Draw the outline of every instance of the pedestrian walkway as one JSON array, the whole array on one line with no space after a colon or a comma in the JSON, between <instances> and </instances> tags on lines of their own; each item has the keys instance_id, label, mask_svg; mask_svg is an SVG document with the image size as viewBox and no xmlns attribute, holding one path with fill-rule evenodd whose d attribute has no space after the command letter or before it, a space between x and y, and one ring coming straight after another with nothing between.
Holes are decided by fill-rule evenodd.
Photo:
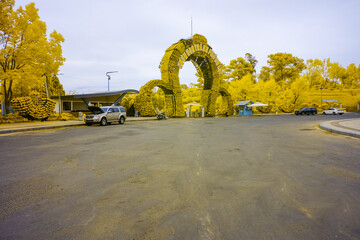
<instances>
[{"instance_id":1,"label":"pedestrian walkway","mask_svg":"<svg viewBox=\"0 0 360 240\"><path fill-rule=\"evenodd\" d=\"M18 132L49 129L58 128L68 127L81 126L85 126L84 122L80 120L70 120L68 121L35 121L23 123L18 123L0 124L0 134L4 134ZM154 120L158 119L155 117L128 117L125 122L143 121Z\"/></svg>"},{"instance_id":2,"label":"pedestrian walkway","mask_svg":"<svg viewBox=\"0 0 360 240\"><path fill-rule=\"evenodd\" d=\"M356 119L345 119L333 121L328 121L320 123L320 128L331 132L350 136L360 138L360 118Z\"/></svg>"}]
</instances>

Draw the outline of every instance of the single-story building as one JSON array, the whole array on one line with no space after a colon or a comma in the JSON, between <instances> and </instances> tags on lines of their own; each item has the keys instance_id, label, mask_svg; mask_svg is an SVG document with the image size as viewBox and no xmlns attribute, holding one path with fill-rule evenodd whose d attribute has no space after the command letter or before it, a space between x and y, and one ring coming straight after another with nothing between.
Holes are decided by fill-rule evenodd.
<instances>
[{"instance_id":1,"label":"single-story building","mask_svg":"<svg viewBox=\"0 0 360 240\"><path fill-rule=\"evenodd\" d=\"M128 93L140 93L136 90L132 89L127 89L127 90L103 92L86 94L79 94L53 97L50 98L56 102L55 108L55 112L59 113L66 112L85 112L89 111L87 106L108 106L115 105L119 104L124 96Z\"/></svg>"}]
</instances>

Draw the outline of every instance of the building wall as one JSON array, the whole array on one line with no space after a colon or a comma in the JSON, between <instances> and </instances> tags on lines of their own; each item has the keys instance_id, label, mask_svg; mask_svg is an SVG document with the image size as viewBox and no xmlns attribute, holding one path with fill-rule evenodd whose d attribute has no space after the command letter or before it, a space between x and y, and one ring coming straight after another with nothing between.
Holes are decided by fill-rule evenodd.
<instances>
[{"instance_id":1,"label":"building wall","mask_svg":"<svg viewBox=\"0 0 360 240\"><path fill-rule=\"evenodd\" d=\"M56 103L54 112L55 111L56 113L69 112L84 112L88 111L88 107L86 103L82 101L65 100L53 99ZM110 106L114 103L110 102L93 102L91 103L95 106ZM61 101L61 105L60 103Z\"/></svg>"}]
</instances>

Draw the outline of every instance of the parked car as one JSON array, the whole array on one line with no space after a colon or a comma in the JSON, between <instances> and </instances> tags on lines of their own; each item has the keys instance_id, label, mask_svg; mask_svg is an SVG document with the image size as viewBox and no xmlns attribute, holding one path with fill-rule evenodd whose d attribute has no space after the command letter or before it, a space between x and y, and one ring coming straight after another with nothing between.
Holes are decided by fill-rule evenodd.
<instances>
[{"instance_id":1,"label":"parked car","mask_svg":"<svg viewBox=\"0 0 360 240\"><path fill-rule=\"evenodd\" d=\"M344 114L344 110L337 108L331 108L326 110L325 111L324 109L323 114L331 114L335 115L339 114L340 115Z\"/></svg>"},{"instance_id":2,"label":"parked car","mask_svg":"<svg viewBox=\"0 0 360 240\"><path fill-rule=\"evenodd\" d=\"M303 108L297 111L295 111L295 114L298 115L310 115L310 114L312 115L317 114L317 109L313 107L306 107L308 108Z\"/></svg>"},{"instance_id":3,"label":"parked car","mask_svg":"<svg viewBox=\"0 0 360 240\"><path fill-rule=\"evenodd\" d=\"M86 114L85 119L85 121L86 125L90 126L95 123L99 123L102 126L113 123L114 122L119 122L119 124L123 124L125 122L126 118L126 112L123 106L111 106L101 107L91 106L87 108L93 113L91 114Z\"/></svg>"}]
</instances>

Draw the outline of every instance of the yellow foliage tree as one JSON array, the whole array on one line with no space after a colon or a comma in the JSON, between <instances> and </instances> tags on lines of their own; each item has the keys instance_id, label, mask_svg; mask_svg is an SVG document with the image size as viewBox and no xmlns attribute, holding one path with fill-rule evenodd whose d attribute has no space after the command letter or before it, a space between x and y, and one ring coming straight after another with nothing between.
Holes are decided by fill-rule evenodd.
<instances>
[{"instance_id":1,"label":"yellow foliage tree","mask_svg":"<svg viewBox=\"0 0 360 240\"><path fill-rule=\"evenodd\" d=\"M239 80L235 80L230 82L230 85L228 89L235 103L244 100L250 100L251 96L251 94L253 91L254 83L255 85L253 78L251 74L247 74Z\"/></svg>"},{"instance_id":2,"label":"yellow foliage tree","mask_svg":"<svg viewBox=\"0 0 360 240\"><path fill-rule=\"evenodd\" d=\"M183 91L183 102L186 106L187 103L194 102L200 103L201 97L201 89L200 89L196 87L190 87Z\"/></svg>"},{"instance_id":3,"label":"yellow foliage tree","mask_svg":"<svg viewBox=\"0 0 360 240\"><path fill-rule=\"evenodd\" d=\"M276 101L280 94L281 87L277 84L273 78L269 78L271 79L267 81L261 80L255 84L253 89L254 95L253 101L264 103L264 104L268 104L268 107L259 107L255 109L261 113L265 113L274 112L277 110L276 105Z\"/></svg>"},{"instance_id":4,"label":"yellow foliage tree","mask_svg":"<svg viewBox=\"0 0 360 240\"><path fill-rule=\"evenodd\" d=\"M231 80L231 81L235 80L239 80L243 78L244 76L248 75L252 75L255 80L255 74L256 72L255 67L257 63L257 60L250 53L246 53L246 56L245 54L246 59L240 57L236 59L231 60L229 65L224 68L223 70L225 74L224 74L223 78L226 80Z\"/></svg>"},{"instance_id":5,"label":"yellow foliage tree","mask_svg":"<svg viewBox=\"0 0 360 240\"><path fill-rule=\"evenodd\" d=\"M276 82L283 84L283 82L291 82L298 78L304 69L306 69L306 65L303 63L303 59L296 57L289 53L277 53L268 55L268 67L264 66L261 71L260 76L264 78L261 80L268 80L270 75L274 78Z\"/></svg>"},{"instance_id":6,"label":"yellow foliage tree","mask_svg":"<svg viewBox=\"0 0 360 240\"><path fill-rule=\"evenodd\" d=\"M60 67L65 60L62 56L62 52L61 43L65 41L62 35L54 31L48 37L46 33L46 24L39 19L38 10L33 3L28 4L25 8L19 7L16 11L12 10L15 4L13 0L3 0L0 5L0 40L0 76L1 84L4 86L3 91L7 112L8 111L11 99L15 96L27 96L33 89L39 89L39 85L44 85L44 75L49 77L58 73ZM52 85L50 80L49 85Z\"/></svg>"},{"instance_id":7,"label":"yellow foliage tree","mask_svg":"<svg viewBox=\"0 0 360 240\"><path fill-rule=\"evenodd\" d=\"M284 87L276 101L277 103L278 108L283 112L288 113L294 112L294 110L298 108L303 107L306 103L309 87L308 88L309 85L305 77L302 77L297 79L293 82L289 88Z\"/></svg>"}]
</instances>

